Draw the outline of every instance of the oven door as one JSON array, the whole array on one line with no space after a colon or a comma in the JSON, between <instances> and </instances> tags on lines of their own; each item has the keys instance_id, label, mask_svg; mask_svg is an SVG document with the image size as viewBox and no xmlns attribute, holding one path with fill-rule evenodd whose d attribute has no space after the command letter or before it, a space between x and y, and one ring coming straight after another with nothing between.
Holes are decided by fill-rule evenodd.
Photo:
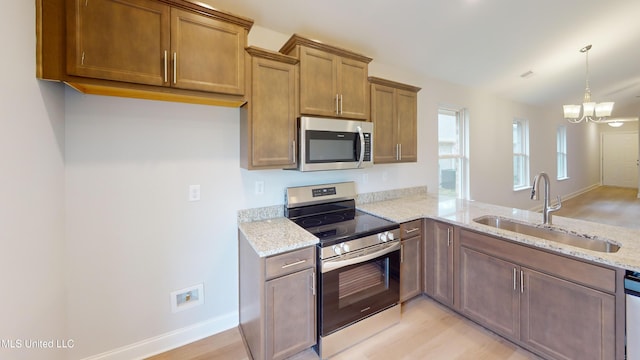
<instances>
[{"instance_id":1,"label":"oven door","mask_svg":"<svg viewBox=\"0 0 640 360\"><path fill-rule=\"evenodd\" d=\"M344 327L392 306L399 302L400 261L400 242L396 241L349 253L337 259L329 259L320 261L319 290L319 334L323 337Z\"/></svg>"}]
</instances>

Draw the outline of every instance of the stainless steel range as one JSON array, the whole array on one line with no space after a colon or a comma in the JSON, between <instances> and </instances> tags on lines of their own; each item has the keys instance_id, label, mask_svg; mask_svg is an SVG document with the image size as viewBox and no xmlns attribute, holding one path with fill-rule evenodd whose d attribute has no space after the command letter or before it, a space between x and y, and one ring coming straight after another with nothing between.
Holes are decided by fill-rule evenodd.
<instances>
[{"instance_id":1,"label":"stainless steel range","mask_svg":"<svg viewBox=\"0 0 640 360\"><path fill-rule=\"evenodd\" d=\"M287 217L319 238L318 252L318 340L317 351L321 358L325 359L378 332L400 321L399 289L400 273L400 235L399 224L355 209L355 184L351 182L287 188L285 213Z\"/></svg>"}]
</instances>

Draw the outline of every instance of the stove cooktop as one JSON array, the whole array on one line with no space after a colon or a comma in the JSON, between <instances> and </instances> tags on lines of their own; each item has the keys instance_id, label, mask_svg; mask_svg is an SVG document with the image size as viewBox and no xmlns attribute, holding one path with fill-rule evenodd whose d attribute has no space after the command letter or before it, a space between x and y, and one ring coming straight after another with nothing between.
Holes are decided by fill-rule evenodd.
<instances>
[{"instance_id":1,"label":"stove cooktop","mask_svg":"<svg viewBox=\"0 0 640 360\"><path fill-rule=\"evenodd\" d=\"M292 220L297 224L319 238L320 242L320 247L324 247L366 236L399 228L399 224L355 209L346 209L341 211L306 216L298 218Z\"/></svg>"}]
</instances>

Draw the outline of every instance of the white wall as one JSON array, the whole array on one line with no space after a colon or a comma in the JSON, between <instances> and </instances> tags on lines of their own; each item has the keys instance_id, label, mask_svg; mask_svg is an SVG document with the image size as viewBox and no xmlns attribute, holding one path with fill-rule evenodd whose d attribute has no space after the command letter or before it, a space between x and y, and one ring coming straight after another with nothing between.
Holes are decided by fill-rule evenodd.
<instances>
[{"instance_id":1,"label":"white wall","mask_svg":"<svg viewBox=\"0 0 640 360\"><path fill-rule=\"evenodd\" d=\"M42 337L53 336L74 339L75 343L67 358L78 359L103 353L102 358L125 358L156 351L237 325L237 231L236 214L239 209L283 204L283 191L288 186L350 180L356 180L360 193L421 185L437 189L437 110L439 103L469 108L471 127L471 197L477 200L527 208L534 206L526 194L512 192L511 123L514 116L527 117L533 125L532 172L555 163L555 119L544 110L507 101L481 91L458 86L373 62L370 66L370 74L422 87L418 105L419 159L417 164L377 165L370 169L308 173L281 170L249 171L239 168L239 109L84 95L58 85L34 80L33 4L19 2L2 4L8 38L15 51L15 57L1 57L5 69L13 69L3 87L1 158L3 166L1 215L3 239L11 239L2 256L3 274L18 274L3 281L3 295L17 291L30 297L3 296L1 337L14 336ZM170 311L169 292L204 282L206 304L174 315ZM592 160L585 151L570 151L583 172L562 185L567 194L592 184ZM250 34L250 43L277 51L290 34L279 34L255 25ZM586 146L591 134L582 128L572 128L576 139L572 148ZM201 184L202 201L187 202L188 185ZM256 180L265 181L265 194L256 196L252 191Z\"/></svg>"},{"instance_id":2,"label":"white wall","mask_svg":"<svg viewBox=\"0 0 640 360\"><path fill-rule=\"evenodd\" d=\"M3 54L0 58L0 68L4 69L0 89L0 209L0 281L1 285L0 308L0 359L64 359L64 349L28 349L27 345L34 341L66 340L64 303L65 299L63 264L65 246L64 241L64 102L61 84L40 82L35 79L35 10L33 1L4 1L0 7L0 30L5 36L3 43Z\"/></svg>"}]
</instances>

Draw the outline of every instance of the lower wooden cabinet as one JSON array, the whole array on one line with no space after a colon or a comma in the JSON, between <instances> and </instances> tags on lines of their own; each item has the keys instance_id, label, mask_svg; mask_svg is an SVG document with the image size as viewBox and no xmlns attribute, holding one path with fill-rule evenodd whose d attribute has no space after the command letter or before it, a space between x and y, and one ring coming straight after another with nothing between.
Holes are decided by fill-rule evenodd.
<instances>
[{"instance_id":1,"label":"lower wooden cabinet","mask_svg":"<svg viewBox=\"0 0 640 360\"><path fill-rule=\"evenodd\" d=\"M316 344L316 295L315 246L260 258L240 231L239 232L239 316L241 333L253 359L258 360L284 359L311 347Z\"/></svg>"},{"instance_id":2,"label":"lower wooden cabinet","mask_svg":"<svg viewBox=\"0 0 640 360\"><path fill-rule=\"evenodd\" d=\"M401 241L400 290L400 302L403 302L413 297L422 293L422 272L423 267L422 254L423 242L422 219L401 224L401 233L403 237Z\"/></svg>"},{"instance_id":3,"label":"lower wooden cabinet","mask_svg":"<svg viewBox=\"0 0 640 360\"><path fill-rule=\"evenodd\" d=\"M517 338L519 333L519 292L515 278L517 274L517 265L465 247L460 247L460 299L459 308L461 313L500 334L508 337Z\"/></svg>"},{"instance_id":4,"label":"lower wooden cabinet","mask_svg":"<svg viewBox=\"0 0 640 360\"><path fill-rule=\"evenodd\" d=\"M620 331L616 309L616 290L621 297L617 283L621 277L616 270L545 252L469 231L461 230L459 253L459 311L469 318L548 359L590 359L599 360L624 358L624 347L618 343L619 337L624 337L624 331Z\"/></svg>"},{"instance_id":5,"label":"lower wooden cabinet","mask_svg":"<svg viewBox=\"0 0 640 360\"><path fill-rule=\"evenodd\" d=\"M521 322L520 340L531 348L551 358L562 359L612 359L616 358L615 343L615 296L533 270L522 268L524 290L521 294L520 310Z\"/></svg>"},{"instance_id":6,"label":"lower wooden cabinet","mask_svg":"<svg viewBox=\"0 0 640 360\"><path fill-rule=\"evenodd\" d=\"M424 256L426 265L425 268L425 292L434 299L446 305L450 306L454 306L454 254L455 234L455 227L449 224L437 221L428 221L425 234L425 252Z\"/></svg>"},{"instance_id":7,"label":"lower wooden cabinet","mask_svg":"<svg viewBox=\"0 0 640 360\"><path fill-rule=\"evenodd\" d=\"M315 318L316 308L314 292L315 283L315 271L312 267L295 273L271 280L266 282L265 294L266 298L266 313L265 326L267 330L265 334L266 338L266 359L281 359L305 349L315 344L316 340L315 325Z\"/></svg>"}]
</instances>

